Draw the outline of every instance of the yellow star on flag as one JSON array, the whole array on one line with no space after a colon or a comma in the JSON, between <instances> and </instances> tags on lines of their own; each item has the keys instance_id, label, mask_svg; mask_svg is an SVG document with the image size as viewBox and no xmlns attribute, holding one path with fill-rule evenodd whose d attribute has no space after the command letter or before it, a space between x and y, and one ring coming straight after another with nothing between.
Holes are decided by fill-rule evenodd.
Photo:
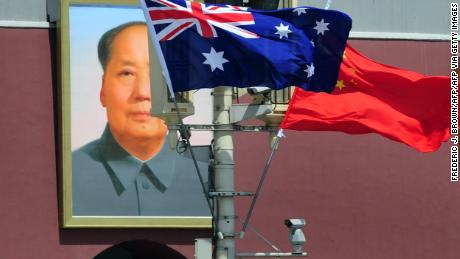
<instances>
[{"instance_id":1,"label":"yellow star on flag","mask_svg":"<svg viewBox=\"0 0 460 259\"><path fill-rule=\"evenodd\" d=\"M337 80L337 83L335 87L339 88L339 90L341 90L345 87L346 87L344 84L343 80Z\"/></svg>"},{"instance_id":2,"label":"yellow star on flag","mask_svg":"<svg viewBox=\"0 0 460 259\"><path fill-rule=\"evenodd\" d=\"M352 78L350 81L350 83L355 84L353 85L357 85L357 82Z\"/></svg>"}]
</instances>

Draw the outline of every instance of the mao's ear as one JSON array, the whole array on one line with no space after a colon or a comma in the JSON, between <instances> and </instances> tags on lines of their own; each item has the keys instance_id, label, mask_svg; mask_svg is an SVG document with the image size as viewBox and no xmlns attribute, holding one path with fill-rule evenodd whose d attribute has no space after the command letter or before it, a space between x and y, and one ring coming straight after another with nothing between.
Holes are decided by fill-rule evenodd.
<instances>
[{"instance_id":1,"label":"mao's ear","mask_svg":"<svg viewBox=\"0 0 460 259\"><path fill-rule=\"evenodd\" d=\"M105 84L105 79L104 75L106 74L103 74L102 77L102 84L100 92L100 101L102 106L105 107L106 107L105 92L106 87Z\"/></svg>"}]
</instances>

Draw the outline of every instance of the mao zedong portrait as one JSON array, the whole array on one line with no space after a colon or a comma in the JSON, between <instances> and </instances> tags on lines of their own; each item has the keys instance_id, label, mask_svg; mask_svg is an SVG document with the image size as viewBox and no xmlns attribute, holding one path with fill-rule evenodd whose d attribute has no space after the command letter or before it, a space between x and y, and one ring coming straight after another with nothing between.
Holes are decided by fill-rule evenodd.
<instances>
[{"instance_id":1,"label":"mao zedong portrait","mask_svg":"<svg viewBox=\"0 0 460 259\"><path fill-rule=\"evenodd\" d=\"M101 137L72 152L72 191L73 215L82 216L134 216L138 215L155 216L209 216L209 210L191 159L185 154L180 154L175 150L171 150L165 138L169 131L163 119L150 116L151 98L149 68L148 35L145 23L131 22L114 28L108 31L100 38L98 46L98 55L103 71L102 82L100 82L100 103L105 109L107 117L107 125ZM199 161L201 174L206 174L208 161Z\"/></svg>"}]
</instances>

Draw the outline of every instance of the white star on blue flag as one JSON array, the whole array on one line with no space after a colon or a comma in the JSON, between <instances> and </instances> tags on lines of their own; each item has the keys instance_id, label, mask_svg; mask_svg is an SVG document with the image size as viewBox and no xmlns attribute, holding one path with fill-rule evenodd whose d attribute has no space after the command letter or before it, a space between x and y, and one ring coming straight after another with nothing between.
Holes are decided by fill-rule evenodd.
<instances>
[{"instance_id":1,"label":"white star on blue flag","mask_svg":"<svg viewBox=\"0 0 460 259\"><path fill-rule=\"evenodd\" d=\"M307 78L309 78L313 76L315 72L315 68L313 62L311 65L307 65L307 69L303 70L307 73Z\"/></svg>"},{"instance_id":2,"label":"white star on blue flag","mask_svg":"<svg viewBox=\"0 0 460 259\"><path fill-rule=\"evenodd\" d=\"M213 71L217 68L223 71L224 71L223 64L229 62L227 59L223 58L224 53L223 51L219 52L216 52L212 46L210 52L211 53L200 53L207 59L202 63L210 65L211 71Z\"/></svg>"},{"instance_id":3,"label":"white star on blue flag","mask_svg":"<svg viewBox=\"0 0 460 259\"><path fill-rule=\"evenodd\" d=\"M288 38L288 33L289 33L293 32L289 30L289 25L284 25L281 23L280 22L280 26L275 26L275 27L277 30L278 31L274 34L278 34L280 37L281 40L284 37Z\"/></svg>"},{"instance_id":4,"label":"white star on blue flag","mask_svg":"<svg viewBox=\"0 0 460 259\"><path fill-rule=\"evenodd\" d=\"M329 24L330 23L325 23L323 18L322 20L318 22L317 20L316 25L314 28L316 31L317 29L317 35L321 34L324 35L324 32L329 30L328 26Z\"/></svg>"},{"instance_id":5,"label":"white star on blue flag","mask_svg":"<svg viewBox=\"0 0 460 259\"><path fill-rule=\"evenodd\" d=\"M292 11L295 12L296 12L299 17L301 14L306 14L306 12L307 8L296 8Z\"/></svg>"}]
</instances>

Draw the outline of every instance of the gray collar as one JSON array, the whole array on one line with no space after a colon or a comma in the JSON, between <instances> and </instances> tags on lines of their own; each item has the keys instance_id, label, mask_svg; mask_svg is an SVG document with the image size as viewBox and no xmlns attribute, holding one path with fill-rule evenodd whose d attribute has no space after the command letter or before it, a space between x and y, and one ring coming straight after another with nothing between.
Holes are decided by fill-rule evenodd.
<instances>
[{"instance_id":1,"label":"gray collar","mask_svg":"<svg viewBox=\"0 0 460 259\"><path fill-rule=\"evenodd\" d=\"M101 137L98 144L101 155L104 160L106 166L110 168L113 173L111 177L117 191L120 195L125 190L133 186L135 181L144 165L147 170L143 169L143 172L147 177L156 187L162 191L166 190L172 183L174 176L177 157L178 155L175 150L170 150L166 140L162 148L159 153L147 161L143 162L137 159L131 155L119 145L112 135L108 125L107 125L102 136Z\"/></svg>"}]
</instances>

